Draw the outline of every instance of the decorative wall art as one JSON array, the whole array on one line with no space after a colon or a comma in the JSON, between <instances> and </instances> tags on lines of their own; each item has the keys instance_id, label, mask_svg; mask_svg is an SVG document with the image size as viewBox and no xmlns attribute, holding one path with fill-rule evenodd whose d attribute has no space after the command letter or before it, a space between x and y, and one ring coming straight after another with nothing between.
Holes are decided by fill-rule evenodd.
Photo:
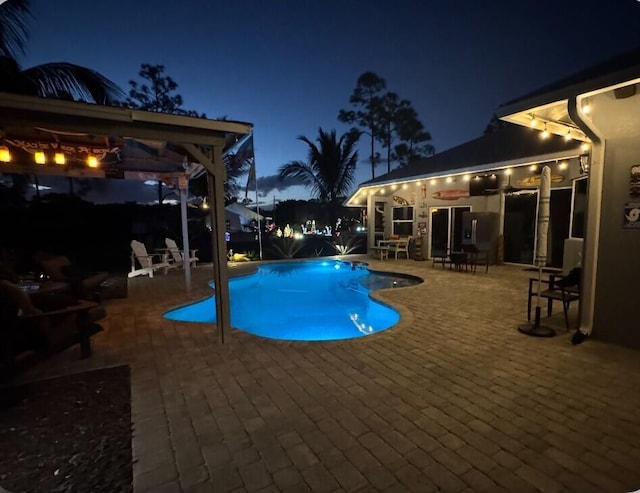
<instances>
[{"instance_id":1,"label":"decorative wall art","mask_svg":"<svg viewBox=\"0 0 640 493\"><path fill-rule=\"evenodd\" d=\"M632 196L640 196L640 165L633 165L630 169L630 181L629 194Z\"/></svg>"}]
</instances>

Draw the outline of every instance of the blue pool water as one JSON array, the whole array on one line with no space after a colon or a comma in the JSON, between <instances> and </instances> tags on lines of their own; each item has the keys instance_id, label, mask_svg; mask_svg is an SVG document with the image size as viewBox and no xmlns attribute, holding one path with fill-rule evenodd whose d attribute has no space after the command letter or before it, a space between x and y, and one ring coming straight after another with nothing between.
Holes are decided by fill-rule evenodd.
<instances>
[{"instance_id":1,"label":"blue pool water","mask_svg":"<svg viewBox=\"0 0 640 493\"><path fill-rule=\"evenodd\" d=\"M397 311L368 297L370 290L402 286L422 281L417 278L371 273L364 266L333 260L326 261L286 262L261 265L255 274L230 279L231 322L234 327L253 334L274 339L314 341L346 339L360 337L388 329L398 322L399 316ZM167 312L164 317L172 320L198 322L215 322L215 300L211 298Z\"/></svg>"}]
</instances>

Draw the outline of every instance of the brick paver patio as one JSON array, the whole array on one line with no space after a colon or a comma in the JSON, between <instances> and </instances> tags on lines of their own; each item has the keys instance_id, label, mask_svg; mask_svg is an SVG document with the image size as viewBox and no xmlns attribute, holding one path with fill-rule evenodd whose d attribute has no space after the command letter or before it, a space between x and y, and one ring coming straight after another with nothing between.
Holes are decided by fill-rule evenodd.
<instances>
[{"instance_id":1,"label":"brick paver patio","mask_svg":"<svg viewBox=\"0 0 640 493\"><path fill-rule=\"evenodd\" d=\"M128 299L107 301L106 330L94 337L95 354L88 360L78 360L75 347L24 375L29 378L126 363L131 365L134 474L134 492L388 492L563 492L625 492L640 488L640 359L639 352L591 340L573 347L558 304L551 319L543 321L560 329L557 338L541 339L521 335L515 328L526 320L527 274L516 266L501 266L474 274L433 267L430 262L368 260L373 268L417 274L426 280L422 285L378 292L379 297L397 307L403 316L397 326L382 333L349 341L306 343L265 340L234 330L229 344L219 345L214 326L174 322L161 318L166 309L207 296L211 266L199 266L194 273L194 290L186 295L181 273L130 280ZM265 312L286 309L286 299L280 307L257 307Z\"/></svg>"}]
</instances>

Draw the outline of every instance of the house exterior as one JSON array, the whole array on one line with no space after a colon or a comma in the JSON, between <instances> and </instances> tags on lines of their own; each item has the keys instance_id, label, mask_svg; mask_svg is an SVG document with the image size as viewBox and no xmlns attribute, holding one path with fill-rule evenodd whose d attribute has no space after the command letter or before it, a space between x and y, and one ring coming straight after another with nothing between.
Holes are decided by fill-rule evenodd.
<instances>
[{"instance_id":1,"label":"house exterior","mask_svg":"<svg viewBox=\"0 0 640 493\"><path fill-rule=\"evenodd\" d=\"M532 117L545 122L551 131L559 135L576 130L585 134L592 143L588 164L588 180L581 294L580 329L600 339L640 349L640 326L637 307L640 284L640 90L640 47L506 104L498 108L498 116L505 120L524 126L530 125Z\"/></svg>"},{"instance_id":2,"label":"house exterior","mask_svg":"<svg viewBox=\"0 0 640 493\"><path fill-rule=\"evenodd\" d=\"M533 262L538 193L534 190L513 190L539 184L536 175L542 165L550 165L552 177L551 215L551 265L569 267L580 261L582 266L580 330L599 339L640 349L640 325L636 306L640 284L640 93L640 49L636 49L500 106L496 115L506 122L519 125L520 130L509 127L361 184L346 204L353 206L366 206L369 219L369 245L374 245L378 238L393 233L424 237L428 256L446 237L446 245L453 249L467 234L462 216L468 211L498 214L498 238L495 259L528 265ZM476 180L499 180L498 194L479 193L472 183Z\"/></svg>"},{"instance_id":3,"label":"house exterior","mask_svg":"<svg viewBox=\"0 0 640 493\"><path fill-rule=\"evenodd\" d=\"M562 266L564 239L570 236L572 227L576 238L580 236L580 197L585 177L580 170L580 156L584 153L583 142L551 135L543 140L540 133L527 128L509 124L497 131L361 184L358 189L347 201L347 205L366 207L369 227L368 244L373 247L381 239L393 234L419 238L420 257L428 258L446 249L458 251L462 243L470 239L469 218L478 213L491 216L492 230L485 246L493 263L503 261L527 264L533 263L537 206L537 188L543 164L550 165L552 172L552 201L555 214L552 220L552 237L549 255L552 265ZM577 200L578 207L572 207Z\"/></svg>"}]
</instances>

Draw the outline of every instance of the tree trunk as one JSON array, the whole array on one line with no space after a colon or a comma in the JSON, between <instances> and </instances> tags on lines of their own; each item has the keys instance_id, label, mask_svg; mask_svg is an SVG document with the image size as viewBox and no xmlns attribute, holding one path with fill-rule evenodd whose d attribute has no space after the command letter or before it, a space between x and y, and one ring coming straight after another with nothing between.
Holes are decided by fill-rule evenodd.
<instances>
[{"instance_id":1,"label":"tree trunk","mask_svg":"<svg viewBox=\"0 0 640 493\"><path fill-rule=\"evenodd\" d=\"M371 163L372 179L376 178L375 177L375 165L374 146L374 142L373 129L371 132L371 150L370 159Z\"/></svg>"}]
</instances>

